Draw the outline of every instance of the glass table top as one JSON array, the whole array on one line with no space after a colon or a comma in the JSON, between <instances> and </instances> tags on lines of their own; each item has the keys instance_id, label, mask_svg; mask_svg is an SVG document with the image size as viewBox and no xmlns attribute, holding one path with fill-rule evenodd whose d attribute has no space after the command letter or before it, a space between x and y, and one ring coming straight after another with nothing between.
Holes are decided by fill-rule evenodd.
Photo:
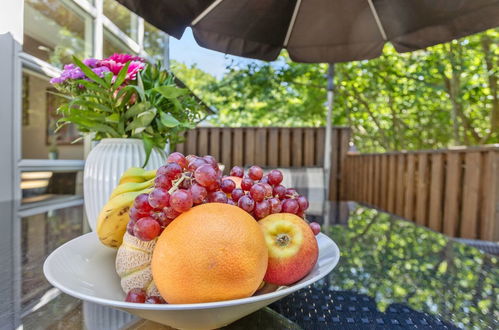
<instances>
[{"instance_id":1,"label":"glass table top","mask_svg":"<svg viewBox=\"0 0 499 330\"><path fill-rule=\"evenodd\" d=\"M321 222L324 233L335 240L341 251L340 262L330 275L308 288L304 289L230 325L227 329L344 329L405 327L412 328L499 328L499 269L496 257L394 216L357 204L356 203L325 203L322 214L310 215L309 220ZM42 269L45 258L58 246L88 231L82 205L57 209L46 212L17 212L14 202L2 202L0 206L2 228L0 232L0 291L2 295L0 302L0 329L169 329L152 322L139 319L124 312L78 300L60 292L45 280Z\"/></svg>"}]
</instances>

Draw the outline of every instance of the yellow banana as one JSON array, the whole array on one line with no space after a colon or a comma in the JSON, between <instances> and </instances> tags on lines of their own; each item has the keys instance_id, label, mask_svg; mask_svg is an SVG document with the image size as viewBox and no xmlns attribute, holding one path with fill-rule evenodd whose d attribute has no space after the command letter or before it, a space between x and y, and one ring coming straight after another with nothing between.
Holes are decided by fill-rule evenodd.
<instances>
[{"instance_id":1,"label":"yellow banana","mask_svg":"<svg viewBox=\"0 0 499 330\"><path fill-rule=\"evenodd\" d=\"M111 199L117 196L118 195L128 192L138 191L152 187L154 184L154 179L151 179L151 180L143 182L128 182L120 184L115 188L111 194L109 199Z\"/></svg>"},{"instance_id":2,"label":"yellow banana","mask_svg":"<svg viewBox=\"0 0 499 330\"><path fill-rule=\"evenodd\" d=\"M132 167L128 169L122 174L122 175L120 179L119 184L128 183L126 182L138 183L147 181L155 177L156 173L156 170L154 170L146 171L145 169L137 167Z\"/></svg>"},{"instance_id":3,"label":"yellow banana","mask_svg":"<svg viewBox=\"0 0 499 330\"><path fill-rule=\"evenodd\" d=\"M157 170L158 169L152 169L154 170L145 171L143 176L145 180L149 180L155 178Z\"/></svg>"},{"instance_id":4,"label":"yellow banana","mask_svg":"<svg viewBox=\"0 0 499 330\"><path fill-rule=\"evenodd\" d=\"M117 248L121 245L124 233L125 233L129 217L128 212L138 194L148 193L153 189L151 188L141 190L122 193L109 200L102 209L99 215L97 225L97 233L100 240L103 244L110 247Z\"/></svg>"}]
</instances>

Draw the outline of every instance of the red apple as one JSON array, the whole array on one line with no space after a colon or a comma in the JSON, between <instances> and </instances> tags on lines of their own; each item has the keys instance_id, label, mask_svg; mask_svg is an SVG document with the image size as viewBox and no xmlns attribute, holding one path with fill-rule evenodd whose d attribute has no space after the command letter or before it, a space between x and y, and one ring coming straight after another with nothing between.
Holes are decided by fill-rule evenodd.
<instances>
[{"instance_id":1,"label":"red apple","mask_svg":"<svg viewBox=\"0 0 499 330\"><path fill-rule=\"evenodd\" d=\"M268 268L264 278L264 282L279 285L289 285L298 281L307 275L312 269L316 263L318 258L318 245L315 236L307 222L295 214L285 213L274 213L260 220L259 223L263 232L269 252Z\"/></svg>"}]
</instances>

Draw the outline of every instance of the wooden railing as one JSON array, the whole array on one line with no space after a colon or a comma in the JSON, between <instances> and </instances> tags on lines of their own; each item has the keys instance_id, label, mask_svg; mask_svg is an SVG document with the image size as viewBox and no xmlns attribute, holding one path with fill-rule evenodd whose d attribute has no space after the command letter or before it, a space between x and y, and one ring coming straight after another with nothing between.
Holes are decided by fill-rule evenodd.
<instances>
[{"instance_id":1,"label":"wooden railing","mask_svg":"<svg viewBox=\"0 0 499 330\"><path fill-rule=\"evenodd\" d=\"M485 147L440 150L375 154L348 154L345 161L341 195L342 199L363 202L400 216L450 236L486 240L499 240L499 145L483 146Z\"/></svg>"},{"instance_id":2,"label":"wooden railing","mask_svg":"<svg viewBox=\"0 0 499 330\"><path fill-rule=\"evenodd\" d=\"M185 154L212 155L229 169L234 165L247 166L257 164L263 167L323 167L324 163L325 135L325 127L242 127L238 128L224 127L199 127L187 132L183 143L176 145L175 150ZM339 188L341 184L341 168L347 153L351 129L343 127L333 127L331 142L332 150L331 154L330 199L335 200L339 198Z\"/></svg>"}]
</instances>

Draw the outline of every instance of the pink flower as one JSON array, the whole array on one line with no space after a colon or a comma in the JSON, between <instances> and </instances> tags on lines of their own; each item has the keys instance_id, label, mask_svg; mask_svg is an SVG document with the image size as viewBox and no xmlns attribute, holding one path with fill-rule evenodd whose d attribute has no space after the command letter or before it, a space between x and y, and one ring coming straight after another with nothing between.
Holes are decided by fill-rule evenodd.
<instances>
[{"instance_id":1,"label":"pink flower","mask_svg":"<svg viewBox=\"0 0 499 330\"><path fill-rule=\"evenodd\" d=\"M101 61L99 65L106 67L116 76L120 71L124 67L128 61L124 62L119 62L110 58ZM136 74L144 68L145 64L141 61L131 60L128 69L126 79L128 80L132 80L136 79ZM117 55L127 55L131 58L135 58L130 55L126 54L114 54Z\"/></svg>"},{"instance_id":2,"label":"pink flower","mask_svg":"<svg viewBox=\"0 0 499 330\"><path fill-rule=\"evenodd\" d=\"M143 62L137 61L132 61L129 66L128 69L126 77L127 80L135 80L136 78L136 74L140 71L145 67L145 64Z\"/></svg>"},{"instance_id":3,"label":"pink flower","mask_svg":"<svg viewBox=\"0 0 499 330\"><path fill-rule=\"evenodd\" d=\"M104 60L112 60L118 63L120 63L124 64L130 61L137 61L144 62L144 59L138 56L136 56L129 54L122 54L116 53Z\"/></svg>"}]
</instances>

